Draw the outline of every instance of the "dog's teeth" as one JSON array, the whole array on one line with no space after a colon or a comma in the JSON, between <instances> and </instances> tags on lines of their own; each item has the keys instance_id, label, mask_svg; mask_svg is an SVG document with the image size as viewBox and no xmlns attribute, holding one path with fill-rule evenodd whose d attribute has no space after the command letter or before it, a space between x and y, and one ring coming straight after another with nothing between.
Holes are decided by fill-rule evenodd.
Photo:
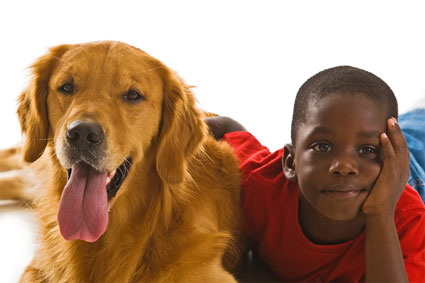
<instances>
[{"instance_id":1,"label":"dog's teeth","mask_svg":"<svg viewBox=\"0 0 425 283\"><path fill-rule=\"evenodd\" d=\"M116 173L116 168L115 170L109 173L108 176L112 179L114 177Z\"/></svg>"},{"instance_id":2,"label":"dog's teeth","mask_svg":"<svg viewBox=\"0 0 425 283\"><path fill-rule=\"evenodd\" d=\"M114 171L110 172L107 174L106 182L107 186L111 181L115 175L116 173L116 168Z\"/></svg>"}]
</instances>

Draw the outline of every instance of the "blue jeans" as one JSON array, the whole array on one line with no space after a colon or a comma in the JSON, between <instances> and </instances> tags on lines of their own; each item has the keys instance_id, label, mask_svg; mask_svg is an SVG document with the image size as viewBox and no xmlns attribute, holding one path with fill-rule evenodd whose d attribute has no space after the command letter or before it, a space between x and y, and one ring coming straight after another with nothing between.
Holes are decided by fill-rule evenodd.
<instances>
[{"instance_id":1,"label":"blue jeans","mask_svg":"<svg viewBox=\"0 0 425 283\"><path fill-rule=\"evenodd\" d=\"M406 139L410 156L410 176L408 182L418 192L425 204L425 109L416 109L399 116L399 124Z\"/></svg>"}]
</instances>

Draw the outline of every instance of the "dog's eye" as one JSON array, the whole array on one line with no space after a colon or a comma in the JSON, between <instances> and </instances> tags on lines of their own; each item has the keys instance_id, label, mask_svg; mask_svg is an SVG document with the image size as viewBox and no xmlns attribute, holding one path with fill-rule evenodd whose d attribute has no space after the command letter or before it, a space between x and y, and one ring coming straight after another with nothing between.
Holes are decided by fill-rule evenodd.
<instances>
[{"instance_id":1,"label":"dog's eye","mask_svg":"<svg viewBox=\"0 0 425 283\"><path fill-rule=\"evenodd\" d=\"M134 90L129 90L123 97L123 99L127 102L132 103L136 103L145 99L143 95L141 95L138 91Z\"/></svg>"},{"instance_id":2,"label":"dog's eye","mask_svg":"<svg viewBox=\"0 0 425 283\"><path fill-rule=\"evenodd\" d=\"M67 83L63 84L61 87L60 86L58 90L64 94L72 94L74 91L74 85L71 83Z\"/></svg>"}]
</instances>

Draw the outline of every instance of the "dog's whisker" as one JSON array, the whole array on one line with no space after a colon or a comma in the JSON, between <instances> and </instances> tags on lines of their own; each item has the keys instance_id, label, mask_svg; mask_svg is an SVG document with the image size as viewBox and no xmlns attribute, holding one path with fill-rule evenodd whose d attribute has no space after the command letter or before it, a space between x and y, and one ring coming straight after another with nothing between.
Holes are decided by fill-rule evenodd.
<instances>
[{"instance_id":1,"label":"dog's whisker","mask_svg":"<svg viewBox=\"0 0 425 283\"><path fill-rule=\"evenodd\" d=\"M53 56L53 58L64 63L68 66L71 66L69 62L68 62L63 59L56 56Z\"/></svg>"},{"instance_id":2,"label":"dog's whisker","mask_svg":"<svg viewBox=\"0 0 425 283\"><path fill-rule=\"evenodd\" d=\"M165 69L165 67L163 66L159 66L155 67L148 69L143 70L143 72L148 72L160 69Z\"/></svg>"},{"instance_id":3,"label":"dog's whisker","mask_svg":"<svg viewBox=\"0 0 425 283\"><path fill-rule=\"evenodd\" d=\"M126 166L125 167L128 173L130 169L132 169L132 173L135 178L140 182L144 181L143 180L143 179L140 174L136 169L135 171L135 165L134 167L133 163L126 159L125 162L124 160Z\"/></svg>"}]
</instances>

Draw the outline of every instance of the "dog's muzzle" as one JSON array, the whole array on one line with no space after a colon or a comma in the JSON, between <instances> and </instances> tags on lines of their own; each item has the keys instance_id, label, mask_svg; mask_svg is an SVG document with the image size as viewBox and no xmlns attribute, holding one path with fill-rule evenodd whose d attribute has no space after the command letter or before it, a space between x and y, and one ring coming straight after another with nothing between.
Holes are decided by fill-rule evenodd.
<instances>
[{"instance_id":1,"label":"dog's muzzle","mask_svg":"<svg viewBox=\"0 0 425 283\"><path fill-rule=\"evenodd\" d=\"M77 120L70 123L66 130L66 136L64 146L64 154L60 156L66 160L68 173L68 180L63 190L59 206L58 217L58 222L61 233L66 240L74 240L78 239L90 242L96 241L105 232L108 221L109 201L114 197L126 178L131 166L131 157L123 158L123 162L112 170L108 168L106 152L106 141L104 132L102 128L99 124L91 122L86 122Z\"/></svg>"}]
</instances>

